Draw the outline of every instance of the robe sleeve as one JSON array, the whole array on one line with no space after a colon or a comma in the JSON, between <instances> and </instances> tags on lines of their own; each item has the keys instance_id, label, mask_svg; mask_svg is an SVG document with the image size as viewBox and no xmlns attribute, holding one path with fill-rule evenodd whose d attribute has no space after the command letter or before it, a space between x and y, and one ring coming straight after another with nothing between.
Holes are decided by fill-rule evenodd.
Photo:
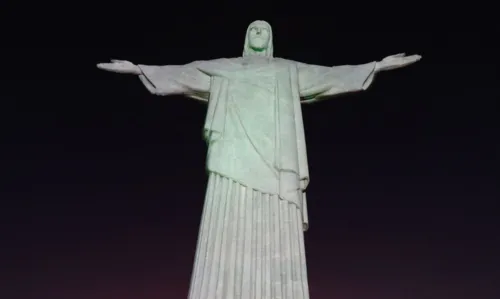
<instances>
[{"instance_id":1,"label":"robe sleeve","mask_svg":"<svg viewBox=\"0 0 500 299\"><path fill-rule=\"evenodd\" d=\"M329 67L299 63L298 66L299 93L302 99L302 103L310 103L315 102L323 98L340 94L359 91L367 89L370 85L374 77L376 62L366 63L368 64L356 65L348 65Z\"/></svg>"},{"instance_id":2,"label":"robe sleeve","mask_svg":"<svg viewBox=\"0 0 500 299\"><path fill-rule=\"evenodd\" d=\"M210 76L202 72L197 68L198 62L194 62L184 65L153 66L145 65L138 65L142 73L139 77L141 81L150 92L157 95L165 95L182 94L203 101L208 101L210 86Z\"/></svg>"}]
</instances>

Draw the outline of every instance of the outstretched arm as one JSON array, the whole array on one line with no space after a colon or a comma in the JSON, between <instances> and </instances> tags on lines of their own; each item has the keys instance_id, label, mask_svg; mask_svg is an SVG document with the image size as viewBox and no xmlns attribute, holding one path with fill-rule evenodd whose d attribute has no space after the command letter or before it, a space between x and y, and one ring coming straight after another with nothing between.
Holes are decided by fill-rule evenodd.
<instances>
[{"instance_id":1,"label":"outstretched arm","mask_svg":"<svg viewBox=\"0 0 500 299\"><path fill-rule=\"evenodd\" d=\"M141 81L151 93L158 95L162 95L183 94L192 98L204 101L208 101L208 97L210 86L210 76L203 73L196 68L196 62L184 65L158 66L136 65L128 61L120 60L112 60L112 63L101 63L97 65L98 68L117 73L138 75Z\"/></svg>"},{"instance_id":2,"label":"outstretched arm","mask_svg":"<svg viewBox=\"0 0 500 299\"><path fill-rule=\"evenodd\" d=\"M349 65L330 67L302 64L298 63L300 94L302 98L302 103L313 103L328 97L351 92L355 92L365 90L370 86L376 73L383 71L399 68L409 65L421 59L419 55L406 56L403 54L397 54L385 58L379 62L375 62L359 65Z\"/></svg>"}]
</instances>

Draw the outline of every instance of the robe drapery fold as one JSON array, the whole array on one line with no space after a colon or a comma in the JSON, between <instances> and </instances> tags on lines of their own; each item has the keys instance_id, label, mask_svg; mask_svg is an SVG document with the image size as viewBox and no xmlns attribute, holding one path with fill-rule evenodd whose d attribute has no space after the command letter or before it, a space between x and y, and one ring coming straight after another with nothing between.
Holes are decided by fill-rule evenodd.
<instances>
[{"instance_id":1,"label":"robe drapery fold","mask_svg":"<svg viewBox=\"0 0 500 299\"><path fill-rule=\"evenodd\" d=\"M342 94L364 90L368 88L371 84L375 75L376 61L359 65L346 65L331 67L312 65L301 63L297 63L299 77L300 95L303 103L315 102L324 98Z\"/></svg>"},{"instance_id":2,"label":"robe drapery fold","mask_svg":"<svg viewBox=\"0 0 500 299\"><path fill-rule=\"evenodd\" d=\"M265 194L242 185L230 179L210 172L201 220L196 252L188 298L193 299L309 299L307 271L301 211L293 204L279 199L277 195Z\"/></svg>"},{"instance_id":3,"label":"robe drapery fold","mask_svg":"<svg viewBox=\"0 0 500 299\"><path fill-rule=\"evenodd\" d=\"M266 194L278 195L280 199L290 201L303 211L304 230L308 225L305 202L305 193L309 180L305 137L300 103L314 101L322 97L365 89L369 86L374 75L375 63L353 66L326 67L305 64L278 58L257 58L254 65L243 58L234 58L195 62L181 66L139 66L142 72L140 79L152 93L160 95L173 94L183 94L201 100L208 101L208 108L204 128L204 136L208 144L207 167L208 171L221 175L250 188Z\"/></svg>"},{"instance_id":4,"label":"robe drapery fold","mask_svg":"<svg viewBox=\"0 0 500 299\"><path fill-rule=\"evenodd\" d=\"M192 98L203 101L208 101L208 95L210 91L210 77L196 69L196 65L200 62L194 62L184 65L153 66L143 65L138 65L142 73L139 77L141 81L150 92L157 95L162 95L183 94Z\"/></svg>"}]
</instances>

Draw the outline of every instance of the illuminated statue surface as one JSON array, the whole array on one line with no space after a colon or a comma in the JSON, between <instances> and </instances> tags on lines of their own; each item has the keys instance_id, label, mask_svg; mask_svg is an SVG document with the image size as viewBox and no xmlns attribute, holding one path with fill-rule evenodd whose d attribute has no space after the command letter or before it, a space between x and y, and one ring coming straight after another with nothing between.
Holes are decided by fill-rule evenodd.
<instances>
[{"instance_id":1,"label":"illuminated statue surface","mask_svg":"<svg viewBox=\"0 0 500 299\"><path fill-rule=\"evenodd\" d=\"M189 299L309 299L303 232L308 228L306 193L309 177L301 103L313 103L324 98L344 93L362 91L369 87L376 73L409 65L419 60L419 55L406 56L402 54L389 56L379 62L331 67L312 65L274 57L272 30L266 21L254 21L248 28L242 57L197 61L184 65L148 66L121 60L98 64L99 68L113 72L137 75L150 92L157 95L183 94L188 97L209 102L204 127L204 137L208 144L207 167L209 177L199 234L189 295Z\"/></svg>"}]
</instances>

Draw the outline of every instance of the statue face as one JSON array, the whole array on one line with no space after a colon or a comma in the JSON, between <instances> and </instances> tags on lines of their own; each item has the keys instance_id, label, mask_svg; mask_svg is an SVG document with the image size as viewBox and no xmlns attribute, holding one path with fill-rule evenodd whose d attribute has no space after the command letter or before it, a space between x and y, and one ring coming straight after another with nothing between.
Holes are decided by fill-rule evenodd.
<instances>
[{"instance_id":1,"label":"statue face","mask_svg":"<svg viewBox=\"0 0 500 299\"><path fill-rule=\"evenodd\" d=\"M266 50L269 44L270 38L270 34L269 30L265 24L254 24L250 29L248 34L249 34L248 38L250 47L255 51L262 51Z\"/></svg>"}]
</instances>

